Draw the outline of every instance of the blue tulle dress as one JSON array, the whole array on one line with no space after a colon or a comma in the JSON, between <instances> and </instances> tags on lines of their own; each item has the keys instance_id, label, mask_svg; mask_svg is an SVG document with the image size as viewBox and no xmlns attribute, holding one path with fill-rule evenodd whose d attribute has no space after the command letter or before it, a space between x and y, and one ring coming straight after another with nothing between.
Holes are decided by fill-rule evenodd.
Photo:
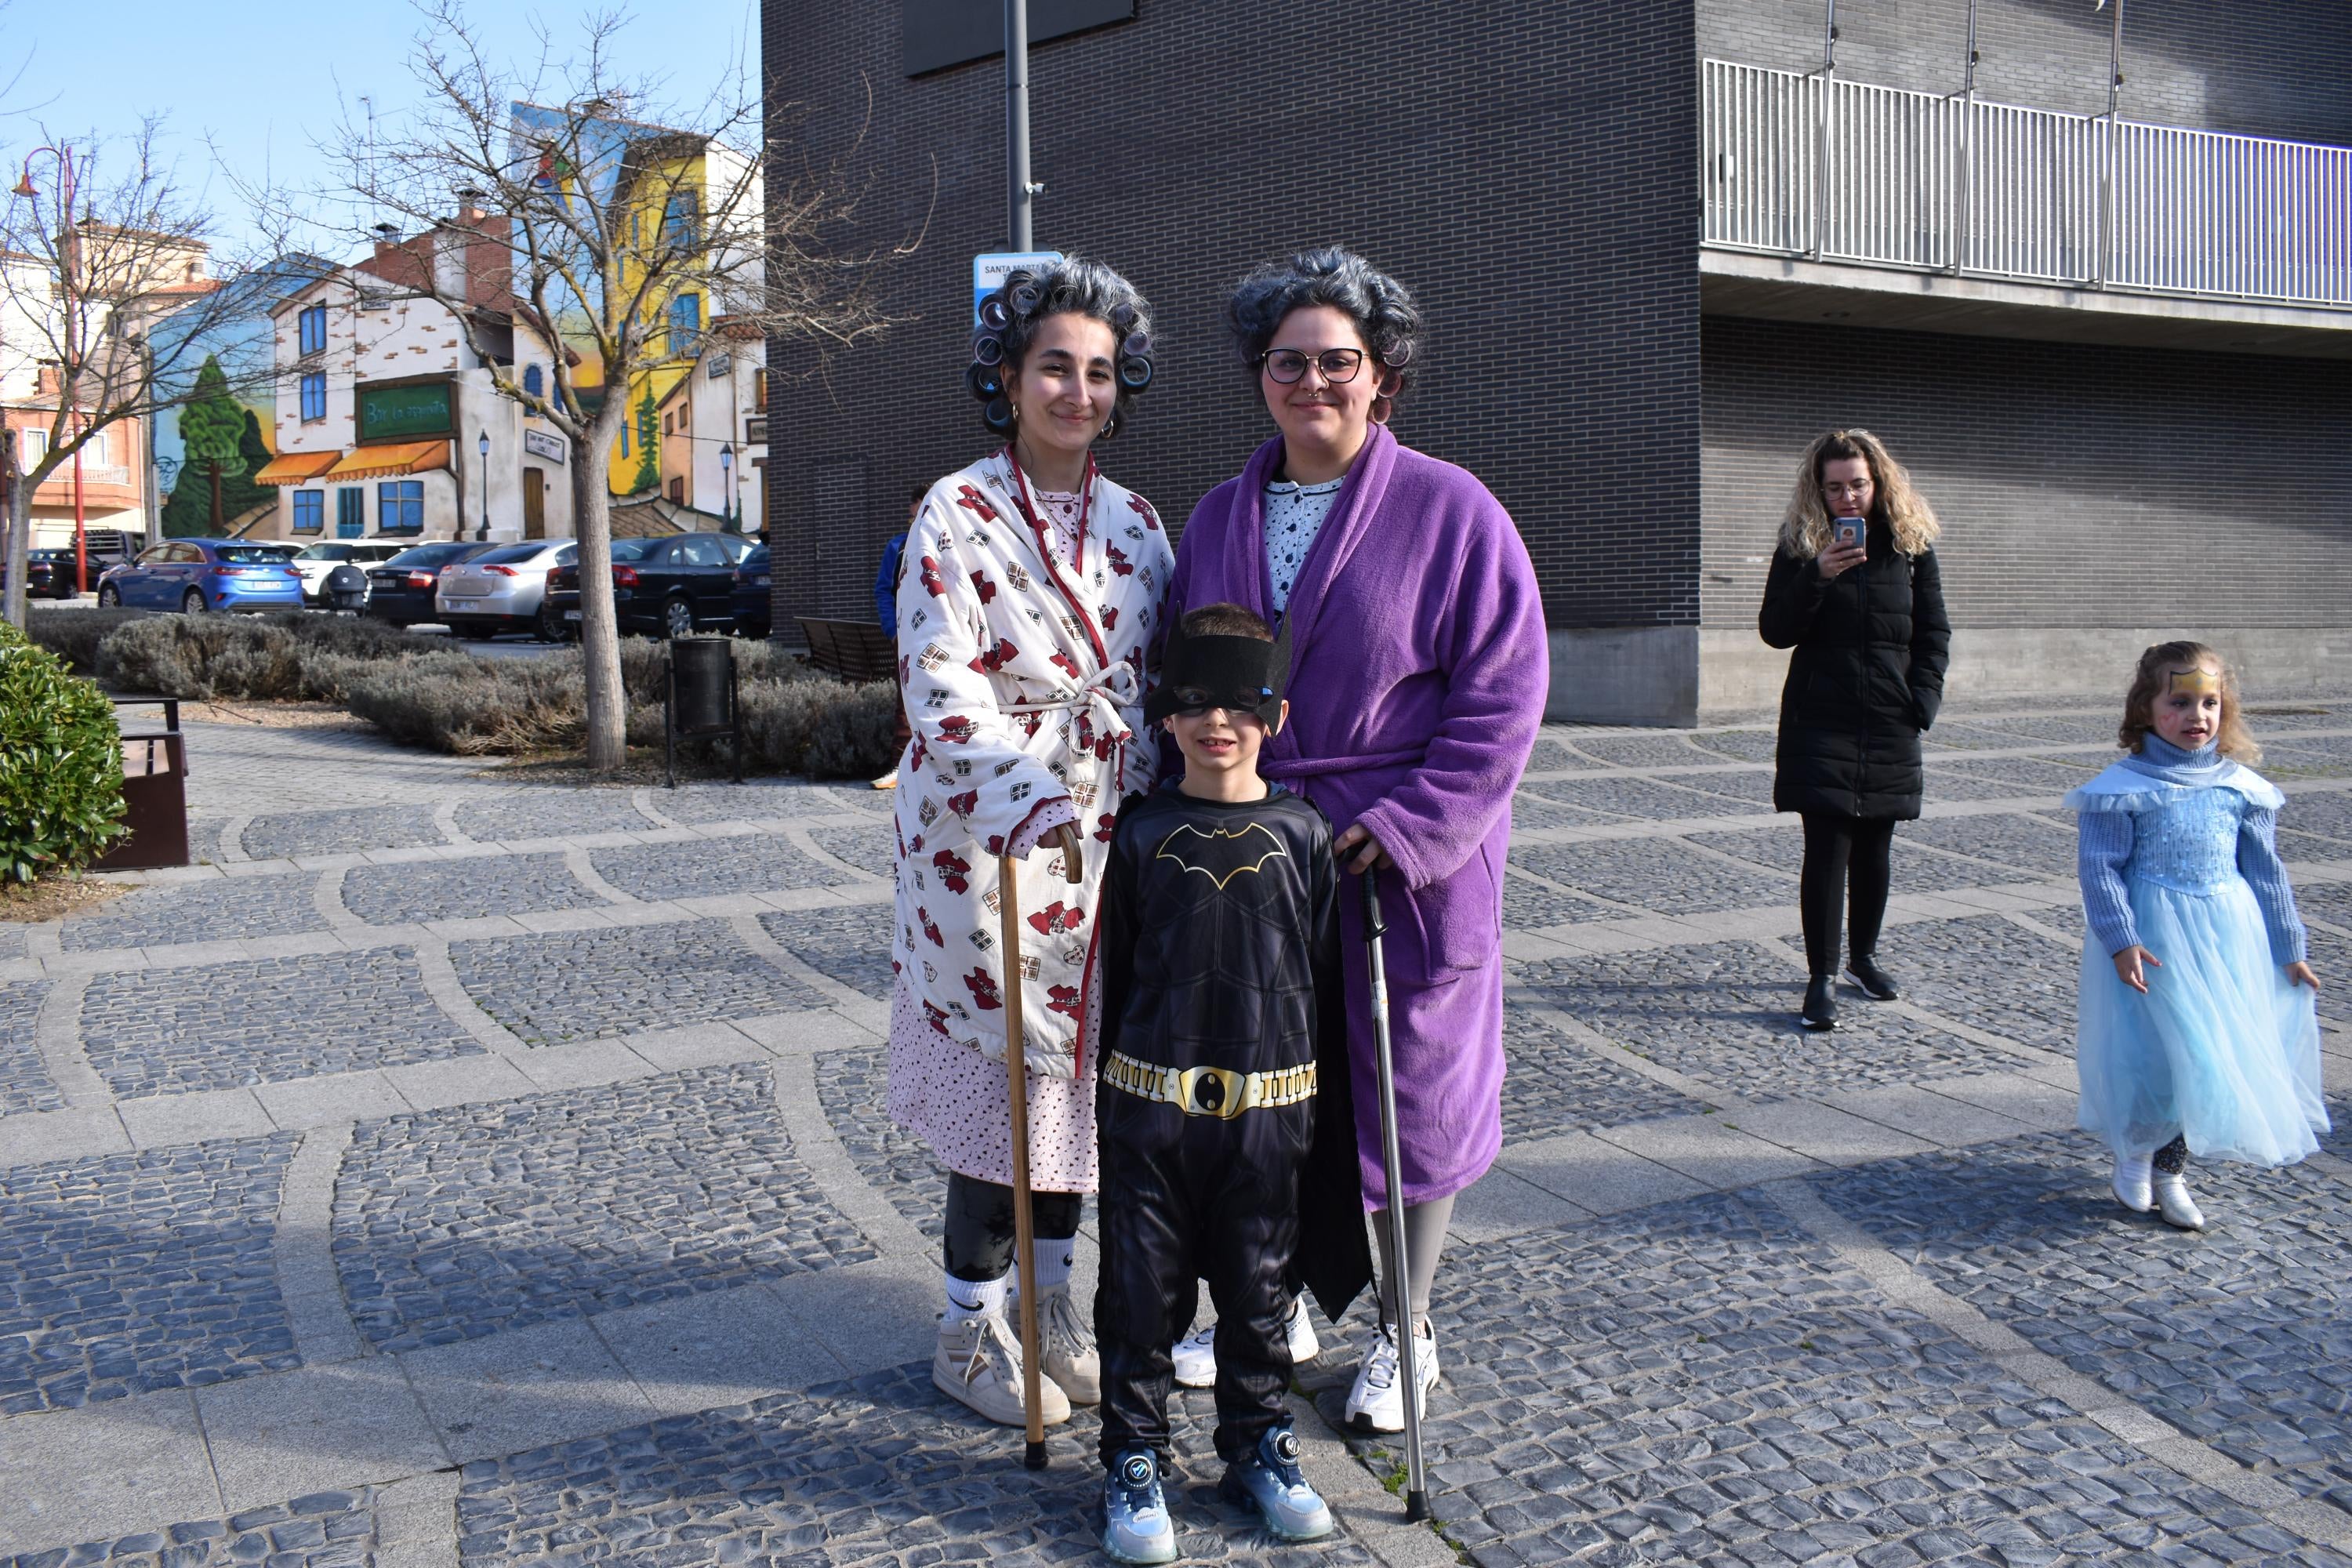
<instances>
[{"instance_id":1,"label":"blue tulle dress","mask_svg":"<svg viewBox=\"0 0 2352 1568\"><path fill-rule=\"evenodd\" d=\"M2287 981L2281 965L2302 958L2303 935L2273 837L2282 794L2252 771L2203 752L2184 753L2150 735L2145 744L2166 757L2121 761L2065 799L2083 817L2082 881L2092 932L2083 953L2078 1027L2079 1126L2100 1136L2117 1155L2147 1155L2182 1135L2192 1155L2274 1165L2296 1162L2317 1149L2316 1133L2327 1131L2313 991ZM2135 942L2157 955L2145 996L2125 984L2113 969L2112 953Z\"/></svg>"}]
</instances>

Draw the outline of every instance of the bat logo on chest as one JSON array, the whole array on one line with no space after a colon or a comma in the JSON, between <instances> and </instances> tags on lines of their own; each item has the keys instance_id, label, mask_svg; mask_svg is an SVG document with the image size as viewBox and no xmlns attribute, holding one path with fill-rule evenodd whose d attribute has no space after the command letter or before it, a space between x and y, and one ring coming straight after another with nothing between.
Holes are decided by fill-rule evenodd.
<instances>
[{"instance_id":1,"label":"bat logo on chest","mask_svg":"<svg viewBox=\"0 0 2352 1568\"><path fill-rule=\"evenodd\" d=\"M1185 871L1203 874L1221 890L1237 876L1260 873L1265 864L1275 858L1290 858L1278 838L1262 823L1252 822L1234 831L1221 827L1205 831L1188 824L1176 828L1160 845L1154 858L1172 861Z\"/></svg>"}]
</instances>

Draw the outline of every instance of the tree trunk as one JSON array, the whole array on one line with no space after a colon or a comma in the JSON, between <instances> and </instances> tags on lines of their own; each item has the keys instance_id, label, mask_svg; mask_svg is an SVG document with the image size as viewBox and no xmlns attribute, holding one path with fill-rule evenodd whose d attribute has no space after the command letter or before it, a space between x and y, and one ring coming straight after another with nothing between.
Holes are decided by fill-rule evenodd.
<instances>
[{"instance_id":1,"label":"tree trunk","mask_svg":"<svg viewBox=\"0 0 2352 1568\"><path fill-rule=\"evenodd\" d=\"M214 537L222 537L225 533L225 521L223 515L222 479L222 464L216 460L210 464L210 531Z\"/></svg>"},{"instance_id":2,"label":"tree trunk","mask_svg":"<svg viewBox=\"0 0 2352 1568\"><path fill-rule=\"evenodd\" d=\"M617 771L625 762L625 695L623 691L612 576L610 498L604 477L614 430L601 416L589 428L589 440L574 440L577 462L572 490L582 618L580 638L584 666L587 766L597 772Z\"/></svg>"},{"instance_id":3,"label":"tree trunk","mask_svg":"<svg viewBox=\"0 0 2352 1568\"><path fill-rule=\"evenodd\" d=\"M30 505L34 488L20 475L10 475L7 511L5 616L7 621L21 630L28 624L28 599L29 543L31 531Z\"/></svg>"}]
</instances>

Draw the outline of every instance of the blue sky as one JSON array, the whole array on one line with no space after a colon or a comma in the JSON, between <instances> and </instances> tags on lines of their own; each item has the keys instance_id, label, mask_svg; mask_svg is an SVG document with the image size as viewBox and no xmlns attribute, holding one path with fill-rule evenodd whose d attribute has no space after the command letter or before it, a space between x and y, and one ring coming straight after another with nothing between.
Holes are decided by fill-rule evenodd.
<instances>
[{"instance_id":1,"label":"blue sky","mask_svg":"<svg viewBox=\"0 0 2352 1568\"><path fill-rule=\"evenodd\" d=\"M424 20L402 0L6 0L0 7L0 80L24 70L0 110L0 147L13 174L44 125L54 133L124 136L152 111L167 115L167 142L184 181L228 197L207 141L245 177L306 183L327 175L313 145L369 95L379 117L390 117L419 96L406 63ZM631 73L667 79L664 98L698 104L730 76L730 66L746 51L756 80L758 34L753 0L656 0L629 7L634 16L622 33ZM577 45L590 4L535 5L514 0L474 0L467 9L491 57L520 65L537 59L541 27L563 52ZM244 237L232 217L225 226L232 243Z\"/></svg>"}]
</instances>

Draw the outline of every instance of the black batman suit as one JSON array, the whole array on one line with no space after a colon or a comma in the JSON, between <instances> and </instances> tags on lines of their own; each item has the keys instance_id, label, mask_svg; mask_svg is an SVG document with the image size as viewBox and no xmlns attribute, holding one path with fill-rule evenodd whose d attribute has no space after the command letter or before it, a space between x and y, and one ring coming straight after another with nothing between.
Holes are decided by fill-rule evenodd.
<instances>
[{"instance_id":1,"label":"black batman suit","mask_svg":"<svg viewBox=\"0 0 2352 1568\"><path fill-rule=\"evenodd\" d=\"M1172 1348L1193 1319L1197 1279L1206 1278L1217 1311L1217 1450L1229 1461L1244 1457L1281 1416L1291 1371L1285 1325L1289 1299L1303 1280L1336 1319L1370 1278L1348 1079L1331 830L1318 807L1276 786L1260 802L1227 804L1188 797L1171 784L1126 809L1118 825L1098 916L1105 1000L1097 1110L1103 1254L1096 1314L1103 1379L1103 1459L1139 1443L1166 1455Z\"/></svg>"}]
</instances>

